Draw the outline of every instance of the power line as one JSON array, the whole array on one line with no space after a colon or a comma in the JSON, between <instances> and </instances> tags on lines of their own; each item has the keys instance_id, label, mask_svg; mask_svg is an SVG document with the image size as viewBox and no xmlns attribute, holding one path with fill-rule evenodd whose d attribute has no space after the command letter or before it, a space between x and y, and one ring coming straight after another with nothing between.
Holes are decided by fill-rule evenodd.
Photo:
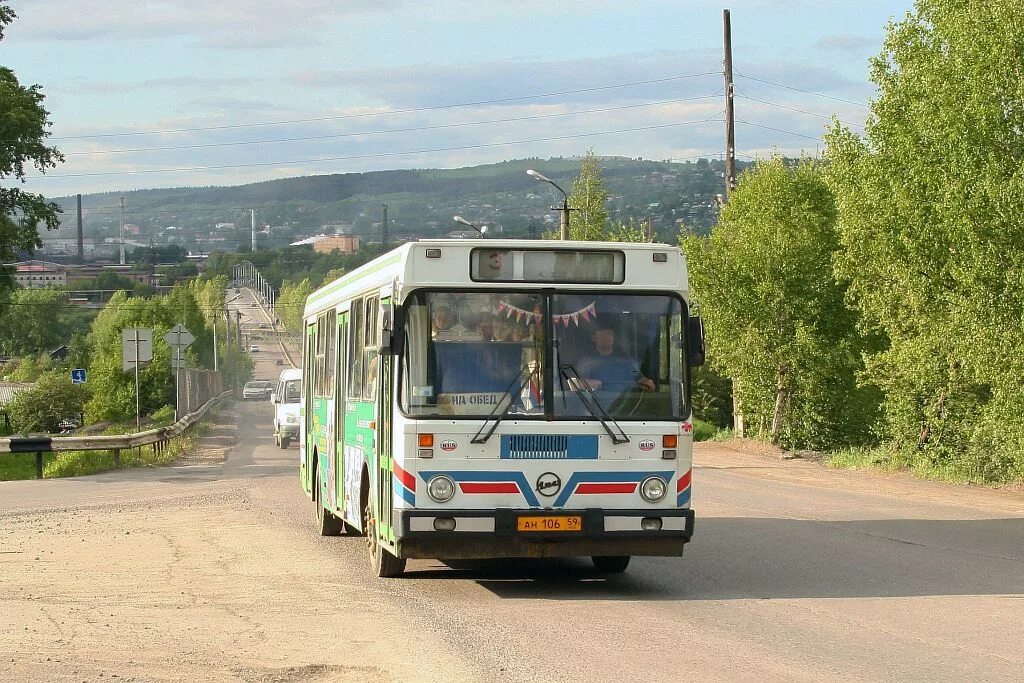
<instances>
[{"instance_id":1,"label":"power line","mask_svg":"<svg viewBox=\"0 0 1024 683\"><path fill-rule=\"evenodd\" d=\"M210 148L334 139L363 136L447 129L483 125L541 120L562 117L618 111L707 99L718 97L720 93L669 100L655 101L638 104L565 112L498 119L391 129L361 131L345 133L245 141L238 141L153 147L110 149L74 152L61 152L66 156L97 155L119 153L130 153Z\"/></svg>"},{"instance_id":2,"label":"power line","mask_svg":"<svg viewBox=\"0 0 1024 683\"><path fill-rule=\"evenodd\" d=\"M719 74L715 71L697 73L673 76L662 78L568 90L486 100L463 102L432 106L400 109L383 112L371 112L299 119L239 124L226 124L218 126L194 127L140 131L128 131L70 136L50 137L50 141L132 136L235 129L294 124L335 120L343 120L443 110L466 107L496 104L594 92L630 87L663 83Z\"/></svg>"},{"instance_id":3,"label":"power line","mask_svg":"<svg viewBox=\"0 0 1024 683\"><path fill-rule=\"evenodd\" d=\"M827 120L832 120L832 116L809 111L773 102L752 97L741 93L740 98L747 100L764 104L778 108L819 118ZM849 122L837 118L835 119L840 123L844 125L864 128L864 124Z\"/></svg>"},{"instance_id":4,"label":"power line","mask_svg":"<svg viewBox=\"0 0 1024 683\"><path fill-rule=\"evenodd\" d=\"M52 175L48 174L32 176L31 180L39 180L102 176L133 175L157 173L168 173L232 169L327 162L391 157L507 146L593 137L607 135L663 129L687 125L697 125L711 122L721 111L706 119L655 125L541 138L470 145L403 151L329 157L303 160L282 160L267 162L156 169L139 169L135 170L90 172Z\"/></svg>"},{"instance_id":5,"label":"power line","mask_svg":"<svg viewBox=\"0 0 1024 683\"><path fill-rule=\"evenodd\" d=\"M737 70L735 73L742 78L782 88L816 96L823 98L842 102L867 109L869 106L863 103L828 95L822 93L799 88L792 86L746 75L741 73Z\"/></svg>"},{"instance_id":6,"label":"power line","mask_svg":"<svg viewBox=\"0 0 1024 683\"><path fill-rule=\"evenodd\" d=\"M737 117L737 122L747 125L773 131L821 142L823 138L787 130L750 122Z\"/></svg>"}]
</instances>

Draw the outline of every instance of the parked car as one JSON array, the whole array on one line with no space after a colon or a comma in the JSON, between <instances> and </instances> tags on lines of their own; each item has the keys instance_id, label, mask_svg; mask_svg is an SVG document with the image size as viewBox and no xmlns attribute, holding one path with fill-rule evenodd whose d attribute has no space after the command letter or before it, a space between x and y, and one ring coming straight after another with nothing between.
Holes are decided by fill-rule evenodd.
<instances>
[{"instance_id":1,"label":"parked car","mask_svg":"<svg viewBox=\"0 0 1024 683\"><path fill-rule=\"evenodd\" d=\"M298 436L300 417L299 413L301 392L301 369L288 369L282 371L271 399L275 405L274 422L274 440L276 445L283 449L288 447L289 443Z\"/></svg>"},{"instance_id":2,"label":"parked car","mask_svg":"<svg viewBox=\"0 0 1024 683\"><path fill-rule=\"evenodd\" d=\"M264 380L253 380L245 384L242 391L242 396L244 400L263 400L267 398L272 394L274 386L273 382Z\"/></svg>"},{"instance_id":3,"label":"parked car","mask_svg":"<svg viewBox=\"0 0 1024 683\"><path fill-rule=\"evenodd\" d=\"M253 344L255 345L251 345L249 349L250 353L256 353L260 351L260 349L257 345Z\"/></svg>"}]
</instances>

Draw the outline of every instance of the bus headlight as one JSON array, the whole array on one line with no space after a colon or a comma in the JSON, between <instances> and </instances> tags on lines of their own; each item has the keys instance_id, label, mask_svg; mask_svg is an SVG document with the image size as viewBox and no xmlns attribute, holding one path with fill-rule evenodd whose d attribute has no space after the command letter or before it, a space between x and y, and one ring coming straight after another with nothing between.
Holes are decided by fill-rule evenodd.
<instances>
[{"instance_id":1,"label":"bus headlight","mask_svg":"<svg viewBox=\"0 0 1024 683\"><path fill-rule=\"evenodd\" d=\"M656 503L662 500L665 496L667 492L667 486L664 480L657 476L653 476L644 480L641 485L640 491L643 498L647 501L652 503Z\"/></svg>"},{"instance_id":2,"label":"bus headlight","mask_svg":"<svg viewBox=\"0 0 1024 683\"><path fill-rule=\"evenodd\" d=\"M429 480L427 487L428 494L435 502L442 503L446 502L454 496L455 490L454 482L448 477L443 475L437 475Z\"/></svg>"}]
</instances>

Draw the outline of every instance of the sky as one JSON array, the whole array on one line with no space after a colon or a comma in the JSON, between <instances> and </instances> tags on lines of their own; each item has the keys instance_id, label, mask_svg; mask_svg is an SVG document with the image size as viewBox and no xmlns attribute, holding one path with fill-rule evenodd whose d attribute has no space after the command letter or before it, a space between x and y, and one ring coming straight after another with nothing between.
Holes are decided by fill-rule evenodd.
<instances>
[{"instance_id":1,"label":"sky","mask_svg":"<svg viewBox=\"0 0 1024 683\"><path fill-rule=\"evenodd\" d=\"M727 4L697 0L558 0L436 0L432 2L373 0L6 0L19 15L0 43L0 64L13 69L23 84L40 84L52 122L50 142L65 154L65 163L41 176L34 172L23 188L50 196L161 187L235 185L285 177L404 168L456 168L519 158L595 154L678 160L723 156L724 144L722 9L731 9L738 159L818 153L825 128L833 114L859 133L874 90L868 79L868 60L879 53L887 23L911 10L911 0L807 1L738 0Z\"/></svg>"}]
</instances>

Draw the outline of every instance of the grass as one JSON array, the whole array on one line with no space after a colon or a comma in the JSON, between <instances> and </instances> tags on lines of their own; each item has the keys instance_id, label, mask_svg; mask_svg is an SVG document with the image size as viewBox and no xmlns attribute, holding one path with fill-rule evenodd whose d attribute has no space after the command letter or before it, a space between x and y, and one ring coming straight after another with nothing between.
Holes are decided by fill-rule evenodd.
<instances>
[{"instance_id":1,"label":"grass","mask_svg":"<svg viewBox=\"0 0 1024 683\"><path fill-rule=\"evenodd\" d=\"M693 437L694 441L718 441L727 439L732 437L732 431L726 428L721 428L711 423L696 419L693 422Z\"/></svg>"},{"instance_id":2,"label":"grass","mask_svg":"<svg viewBox=\"0 0 1024 683\"><path fill-rule=\"evenodd\" d=\"M849 469L868 469L884 472L907 472L922 478L950 483L964 483L990 485L995 485L1020 481L1024 476L1020 473L996 471L982 463L975 462L967 458L940 462L934 462L923 453L898 451L883 447L845 449L828 454L826 461L830 467Z\"/></svg>"}]
</instances>

